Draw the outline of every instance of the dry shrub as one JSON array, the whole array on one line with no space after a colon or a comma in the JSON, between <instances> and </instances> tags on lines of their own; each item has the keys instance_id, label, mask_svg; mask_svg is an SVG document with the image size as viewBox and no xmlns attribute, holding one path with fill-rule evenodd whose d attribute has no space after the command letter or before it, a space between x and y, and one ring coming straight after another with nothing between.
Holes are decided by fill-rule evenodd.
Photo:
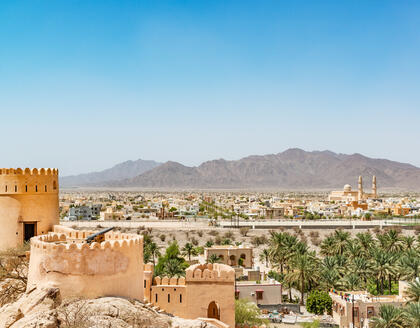
<instances>
[{"instance_id":1,"label":"dry shrub","mask_svg":"<svg viewBox=\"0 0 420 328\"><path fill-rule=\"evenodd\" d=\"M191 243L195 246L198 246L199 242L198 241L195 237L193 237L190 239Z\"/></svg>"},{"instance_id":2,"label":"dry shrub","mask_svg":"<svg viewBox=\"0 0 420 328\"><path fill-rule=\"evenodd\" d=\"M256 236L252 237L251 242L254 246L259 246L267 243L268 240L266 236L264 235L260 236Z\"/></svg>"},{"instance_id":3,"label":"dry shrub","mask_svg":"<svg viewBox=\"0 0 420 328\"><path fill-rule=\"evenodd\" d=\"M250 229L249 227L241 227L240 230L240 234L244 237L246 237Z\"/></svg>"},{"instance_id":4,"label":"dry shrub","mask_svg":"<svg viewBox=\"0 0 420 328\"><path fill-rule=\"evenodd\" d=\"M166 239L166 235L165 234L161 234L159 237L162 242L164 242Z\"/></svg>"},{"instance_id":5,"label":"dry shrub","mask_svg":"<svg viewBox=\"0 0 420 328\"><path fill-rule=\"evenodd\" d=\"M215 230L211 230L208 234L214 237L219 235L219 231Z\"/></svg>"},{"instance_id":6,"label":"dry shrub","mask_svg":"<svg viewBox=\"0 0 420 328\"><path fill-rule=\"evenodd\" d=\"M321 240L317 237L313 237L312 239L311 237L311 243L315 246L319 246L321 244Z\"/></svg>"},{"instance_id":7,"label":"dry shrub","mask_svg":"<svg viewBox=\"0 0 420 328\"><path fill-rule=\"evenodd\" d=\"M72 299L70 300L66 300L57 310L60 323L60 327L67 328L85 328L89 327L89 318L92 314L87 309L87 301L79 299Z\"/></svg>"},{"instance_id":8,"label":"dry shrub","mask_svg":"<svg viewBox=\"0 0 420 328\"><path fill-rule=\"evenodd\" d=\"M309 236L312 238L318 238L319 236L319 232L317 231L310 231Z\"/></svg>"},{"instance_id":9,"label":"dry shrub","mask_svg":"<svg viewBox=\"0 0 420 328\"><path fill-rule=\"evenodd\" d=\"M230 231L226 231L224 234L224 238L227 239L233 239L234 235L234 234L233 232L229 230Z\"/></svg>"},{"instance_id":10,"label":"dry shrub","mask_svg":"<svg viewBox=\"0 0 420 328\"><path fill-rule=\"evenodd\" d=\"M197 233L199 237L202 237L203 235L203 231L202 230L198 230Z\"/></svg>"},{"instance_id":11,"label":"dry shrub","mask_svg":"<svg viewBox=\"0 0 420 328\"><path fill-rule=\"evenodd\" d=\"M26 253L30 248L29 242L19 247L6 250L7 251L0 252L0 284L1 288L0 299L0 306L16 301L26 290L28 268L29 262Z\"/></svg>"}]
</instances>

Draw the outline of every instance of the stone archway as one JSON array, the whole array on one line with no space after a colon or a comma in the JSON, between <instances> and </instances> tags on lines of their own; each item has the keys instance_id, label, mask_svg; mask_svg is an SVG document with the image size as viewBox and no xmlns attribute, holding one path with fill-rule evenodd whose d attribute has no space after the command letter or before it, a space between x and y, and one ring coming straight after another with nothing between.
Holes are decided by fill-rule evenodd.
<instances>
[{"instance_id":1,"label":"stone archway","mask_svg":"<svg viewBox=\"0 0 420 328\"><path fill-rule=\"evenodd\" d=\"M230 262L229 265L234 266L236 266L236 257L235 255L231 255L229 258Z\"/></svg>"},{"instance_id":2,"label":"stone archway","mask_svg":"<svg viewBox=\"0 0 420 328\"><path fill-rule=\"evenodd\" d=\"M214 301L213 301L209 304L207 314L208 319L209 318L213 318L219 320L220 320L220 306Z\"/></svg>"}]
</instances>

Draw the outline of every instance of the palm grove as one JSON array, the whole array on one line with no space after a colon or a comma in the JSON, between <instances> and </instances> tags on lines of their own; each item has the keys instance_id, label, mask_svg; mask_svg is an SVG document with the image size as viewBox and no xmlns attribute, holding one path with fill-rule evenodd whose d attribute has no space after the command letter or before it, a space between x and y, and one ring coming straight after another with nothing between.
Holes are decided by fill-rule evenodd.
<instances>
[{"instance_id":1,"label":"palm grove","mask_svg":"<svg viewBox=\"0 0 420 328\"><path fill-rule=\"evenodd\" d=\"M320 255L310 249L304 239L286 232L272 232L267 248L261 254L261 260L269 263L273 269L270 273L270 276L279 280L289 288L289 299L292 286L300 291L300 304L304 304L305 293L318 290L325 291L332 289L347 291L366 290L375 295L398 294L398 280L410 281L411 303L403 310L390 307L381 307L380 316L373 321L381 324L373 327L420 327L412 324L414 319L418 323L420 312L418 297L420 290L419 282L414 279L419 276L420 260L420 235L417 239L413 236L402 236L398 230L392 229L374 234L368 232L360 232L353 239L350 233L338 229L320 242ZM381 325L382 314L390 316L391 311L401 319L401 325Z\"/></svg>"}]
</instances>

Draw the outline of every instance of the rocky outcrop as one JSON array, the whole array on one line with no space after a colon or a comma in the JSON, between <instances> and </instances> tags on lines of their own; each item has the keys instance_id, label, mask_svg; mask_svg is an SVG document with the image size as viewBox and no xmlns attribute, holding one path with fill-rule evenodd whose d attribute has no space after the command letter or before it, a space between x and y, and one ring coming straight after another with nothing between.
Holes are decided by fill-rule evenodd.
<instances>
[{"instance_id":1,"label":"rocky outcrop","mask_svg":"<svg viewBox=\"0 0 420 328\"><path fill-rule=\"evenodd\" d=\"M79 299L62 301L59 288L51 288L38 289L34 288L21 296L16 302L3 306L0 310L0 328L53 328L57 327L64 328L131 328L135 327L150 328L216 328L215 326L200 320L187 320L160 313L151 307L138 301L114 297L107 297L87 300Z\"/></svg>"}]
</instances>

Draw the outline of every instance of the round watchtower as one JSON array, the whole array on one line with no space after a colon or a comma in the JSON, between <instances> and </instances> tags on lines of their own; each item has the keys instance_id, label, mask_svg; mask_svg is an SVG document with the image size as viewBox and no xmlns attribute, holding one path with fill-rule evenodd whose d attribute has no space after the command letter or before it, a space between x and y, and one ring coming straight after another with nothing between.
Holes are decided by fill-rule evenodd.
<instances>
[{"instance_id":1,"label":"round watchtower","mask_svg":"<svg viewBox=\"0 0 420 328\"><path fill-rule=\"evenodd\" d=\"M52 230L53 226L59 222L58 169L43 168L39 169L4 168L0 168L0 250L18 246L32 237L38 235L44 234Z\"/></svg>"}]
</instances>

